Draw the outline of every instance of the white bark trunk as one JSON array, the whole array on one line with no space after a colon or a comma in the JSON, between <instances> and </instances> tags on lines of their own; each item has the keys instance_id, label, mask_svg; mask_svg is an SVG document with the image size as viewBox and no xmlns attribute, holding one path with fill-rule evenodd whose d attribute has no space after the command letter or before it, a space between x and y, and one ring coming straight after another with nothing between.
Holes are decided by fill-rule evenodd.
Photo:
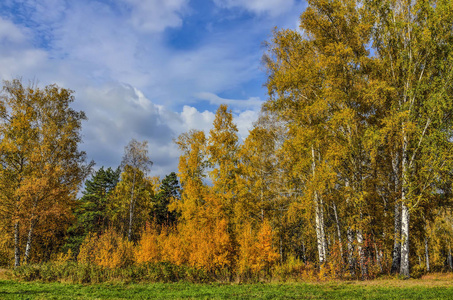
<instances>
[{"instance_id":1,"label":"white bark trunk","mask_svg":"<svg viewBox=\"0 0 453 300\"><path fill-rule=\"evenodd\" d=\"M408 183L408 152L407 154L408 140L407 135L403 133L402 161L402 184L401 199L402 203L401 220L401 238L402 242L401 249L401 259L400 274L407 278L411 277L410 276L409 255L409 222L410 218L409 209L407 205ZM403 131L405 125L403 123Z\"/></svg>"},{"instance_id":2,"label":"white bark trunk","mask_svg":"<svg viewBox=\"0 0 453 300\"><path fill-rule=\"evenodd\" d=\"M425 254L426 268L427 272L430 272L430 265L429 252L428 243L428 239L425 235L424 242L425 250Z\"/></svg>"},{"instance_id":3,"label":"white bark trunk","mask_svg":"<svg viewBox=\"0 0 453 300\"><path fill-rule=\"evenodd\" d=\"M348 258L348 263L351 276L354 276L355 274L355 270L354 251L354 246L353 244L354 240L354 236L353 231L349 226L347 229L347 238Z\"/></svg>"},{"instance_id":4,"label":"white bark trunk","mask_svg":"<svg viewBox=\"0 0 453 300\"><path fill-rule=\"evenodd\" d=\"M363 246L364 241L363 236L362 230L357 230L357 233L356 231L358 246L357 244L359 257L360 263L360 267L362 279L366 279L368 273L367 272L367 268L365 262L366 261Z\"/></svg>"},{"instance_id":5,"label":"white bark trunk","mask_svg":"<svg viewBox=\"0 0 453 300\"><path fill-rule=\"evenodd\" d=\"M400 268L401 256L401 204L397 198L395 202L394 213L394 244L392 252L392 262L391 273L399 272ZM394 190L397 195L398 193L400 181L399 183L399 162L398 157L392 158L392 163L393 173L395 177L394 182Z\"/></svg>"},{"instance_id":6,"label":"white bark trunk","mask_svg":"<svg viewBox=\"0 0 453 300\"><path fill-rule=\"evenodd\" d=\"M407 278L410 277L409 266L409 210L407 206L403 202L402 207L402 236L401 257L401 261L400 274Z\"/></svg>"},{"instance_id":7,"label":"white bark trunk","mask_svg":"<svg viewBox=\"0 0 453 300\"><path fill-rule=\"evenodd\" d=\"M28 233L26 246L24 254L23 262L24 264L28 264L29 257L31 249L32 240L35 226L37 221L36 219L32 218L31 222L30 220L30 225Z\"/></svg>"},{"instance_id":8,"label":"white bark trunk","mask_svg":"<svg viewBox=\"0 0 453 300\"><path fill-rule=\"evenodd\" d=\"M340 224L337 212L336 204L334 203L333 202L333 206L336 223L337 232L339 244L340 255L342 259L343 263L344 262L343 249L342 243L341 232Z\"/></svg>"},{"instance_id":9,"label":"white bark trunk","mask_svg":"<svg viewBox=\"0 0 453 300\"><path fill-rule=\"evenodd\" d=\"M320 264L323 264L326 260L326 249L325 245L326 243L324 231L323 217L323 213L322 209L321 204L318 198L317 193L315 193L315 207L316 213L315 211L316 217L315 215L316 221L315 219L316 224L317 242L319 260Z\"/></svg>"},{"instance_id":10,"label":"white bark trunk","mask_svg":"<svg viewBox=\"0 0 453 300\"><path fill-rule=\"evenodd\" d=\"M375 242L374 244L376 259L377 264L381 272L383 272L382 263L382 251L377 248L377 244Z\"/></svg>"},{"instance_id":11,"label":"white bark trunk","mask_svg":"<svg viewBox=\"0 0 453 300\"><path fill-rule=\"evenodd\" d=\"M319 262L321 266L326 260L326 240L324 230L323 205L321 196L320 198L316 190L314 191L315 213L315 221L317 238L317 242ZM314 148L312 145L312 165L313 181L316 177L316 157Z\"/></svg>"},{"instance_id":12,"label":"white bark trunk","mask_svg":"<svg viewBox=\"0 0 453 300\"><path fill-rule=\"evenodd\" d=\"M17 220L14 225L14 244L15 262L15 267L19 267L20 265L20 248L19 223Z\"/></svg>"}]
</instances>

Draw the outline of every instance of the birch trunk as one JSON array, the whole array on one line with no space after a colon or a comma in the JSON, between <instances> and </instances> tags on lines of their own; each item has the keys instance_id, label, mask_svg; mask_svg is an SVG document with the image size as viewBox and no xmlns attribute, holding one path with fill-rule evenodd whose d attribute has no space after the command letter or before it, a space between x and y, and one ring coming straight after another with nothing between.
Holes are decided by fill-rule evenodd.
<instances>
[{"instance_id":1,"label":"birch trunk","mask_svg":"<svg viewBox=\"0 0 453 300\"><path fill-rule=\"evenodd\" d=\"M323 264L326 260L326 240L324 231L323 216L322 203L319 199L317 194L315 191L315 209L316 218L315 222L316 222L317 243L319 260L320 264Z\"/></svg>"},{"instance_id":2,"label":"birch trunk","mask_svg":"<svg viewBox=\"0 0 453 300\"><path fill-rule=\"evenodd\" d=\"M342 259L343 263L344 262L343 249L342 243L341 232L340 224L338 216L336 204L334 203L333 202L333 206L336 223L337 232L339 244L340 255Z\"/></svg>"},{"instance_id":3,"label":"birch trunk","mask_svg":"<svg viewBox=\"0 0 453 300\"><path fill-rule=\"evenodd\" d=\"M425 252L425 256L426 268L427 272L430 272L430 264L429 255L428 240L426 236L425 236L424 240Z\"/></svg>"},{"instance_id":4,"label":"birch trunk","mask_svg":"<svg viewBox=\"0 0 453 300\"><path fill-rule=\"evenodd\" d=\"M317 242L319 262L321 266L326 260L326 241L324 229L323 207L322 198L319 196L317 191L315 190L314 194L315 210L315 220L316 226ZM316 157L314 148L312 145L312 165L313 181L316 177Z\"/></svg>"},{"instance_id":5,"label":"birch trunk","mask_svg":"<svg viewBox=\"0 0 453 300\"><path fill-rule=\"evenodd\" d=\"M367 268L365 264L366 258L365 260L365 255L363 247L363 242L364 242L362 230L357 230L356 235L357 235L358 249L359 256L360 262L360 267L362 279L366 279L367 275L368 275Z\"/></svg>"},{"instance_id":6,"label":"birch trunk","mask_svg":"<svg viewBox=\"0 0 453 300\"><path fill-rule=\"evenodd\" d=\"M355 274L355 270L354 251L354 246L353 244L354 240L353 231L349 226L347 229L347 238L348 258L348 263L351 276L354 276Z\"/></svg>"},{"instance_id":7,"label":"birch trunk","mask_svg":"<svg viewBox=\"0 0 453 300\"><path fill-rule=\"evenodd\" d=\"M129 209L129 217L128 236L128 241L130 242L132 238L132 229L133 219L135 207L134 190L135 192L135 171L134 171L132 187L131 192L131 197Z\"/></svg>"},{"instance_id":8,"label":"birch trunk","mask_svg":"<svg viewBox=\"0 0 453 300\"><path fill-rule=\"evenodd\" d=\"M408 183L408 162L407 151L408 141L407 136L404 132L403 136L402 159L402 184L401 199L402 203L401 218L401 238L402 242L401 249L401 259L400 274L407 278L411 277L410 276L409 265L409 222L410 218L409 209L407 205ZM403 131L404 129L404 123L403 125Z\"/></svg>"},{"instance_id":9,"label":"birch trunk","mask_svg":"<svg viewBox=\"0 0 453 300\"><path fill-rule=\"evenodd\" d=\"M32 217L32 220L30 221L30 225L27 237L27 241L25 250L24 255L23 263L26 264L28 264L29 257L30 253L33 235L35 226L38 220Z\"/></svg>"},{"instance_id":10,"label":"birch trunk","mask_svg":"<svg viewBox=\"0 0 453 300\"><path fill-rule=\"evenodd\" d=\"M15 267L19 267L20 265L20 244L19 227L19 223L17 220L14 225L14 244L15 262Z\"/></svg>"},{"instance_id":11,"label":"birch trunk","mask_svg":"<svg viewBox=\"0 0 453 300\"><path fill-rule=\"evenodd\" d=\"M382 261L382 251L378 249L376 242L374 242L375 253L376 257L376 261L379 268L381 272L383 272Z\"/></svg>"},{"instance_id":12,"label":"birch trunk","mask_svg":"<svg viewBox=\"0 0 453 300\"><path fill-rule=\"evenodd\" d=\"M394 214L394 244L392 252L392 262L391 273L399 272L400 268L401 256L401 206L400 202L396 199L395 203ZM398 194L399 184L398 157L392 159L392 163L393 171L395 177L394 184L394 190L396 194Z\"/></svg>"},{"instance_id":13,"label":"birch trunk","mask_svg":"<svg viewBox=\"0 0 453 300\"><path fill-rule=\"evenodd\" d=\"M392 262L391 273L395 273L399 271L400 267L401 257L401 214L400 209L401 205L398 201L395 203L395 207L394 212L395 212L394 223L394 244L392 254Z\"/></svg>"}]
</instances>

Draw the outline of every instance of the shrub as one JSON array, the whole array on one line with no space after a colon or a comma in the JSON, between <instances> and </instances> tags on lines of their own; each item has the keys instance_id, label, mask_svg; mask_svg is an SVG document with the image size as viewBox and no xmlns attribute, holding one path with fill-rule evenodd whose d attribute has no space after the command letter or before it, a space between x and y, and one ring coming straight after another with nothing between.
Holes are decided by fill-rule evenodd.
<instances>
[{"instance_id":1,"label":"shrub","mask_svg":"<svg viewBox=\"0 0 453 300\"><path fill-rule=\"evenodd\" d=\"M108 230L99 237L91 234L87 236L87 237L81 246L77 260L82 263L87 263L109 268L123 268L131 265L134 261L133 244L125 239L113 230Z\"/></svg>"}]
</instances>

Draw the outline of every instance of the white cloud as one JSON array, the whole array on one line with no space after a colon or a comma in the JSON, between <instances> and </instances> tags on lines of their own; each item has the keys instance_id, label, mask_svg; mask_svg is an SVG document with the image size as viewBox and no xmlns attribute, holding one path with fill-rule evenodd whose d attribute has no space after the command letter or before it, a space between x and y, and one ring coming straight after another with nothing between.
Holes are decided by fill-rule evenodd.
<instances>
[{"instance_id":1,"label":"white cloud","mask_svg":"<svg viewBox=\"0 0 453 300\"><path fill-rule=\"evenodd\" d=\"M8 20L6 20L0 17L0 39L3 45L4 44L12 43L15 44L20 44L25 42L26 40L25 34L23 33L22 29L18 28L15 24Z\"/></svg>"},{"instance_id":2,"label":"white cloud","mask_svg":"<svg viewBox=\"0 0 453 300\"><path fill-rule=\"evenodd\" d=\"M248 109L252 108L256 110L259 110L263 102L259 97L251 97L247 99L243 100L239 99L230 99L222 98L217 95L213 93L206 92L202 92L195 95L198 99L209 101L210 104L217 105L225 104L233 108L233 109L237 108L244 109Z\"/></svg>"},{"instance_id":3,"label":"white cloud","mask_svg":"<svg viewBox=\"0 0 453 300\"><path fill-rule=\"evenodd\" d=\"M31 45L30 39L30 34L27 29L16 25L10 21L0 17L0 42L2 46L0 48L0 75L1 79L11 79L21 75L24 69L31 70L37 70L43 67L42 62L46 60L47 56L46 52L38 49L34 49Z\"/></svg>"},{"instance_id":4,"label":"white cloud","mask_svg":"<svg viewBox=\"0 0 453 300\"><path fill-rule=\"evenodd\" d=\"M295 2L294 0L213 0L216 5L223 8L232 8L237 7L242 8L254 13L259 14L268 14L272 16L277 16L290 10L294 6Z\"/></svg>"},{"instance_id":5,"label":"white cloud","mask_svg":"<svg viewBox=\"0 0 453 300\"><path fill-rule=\"evenodd\" d=\"M259 115L259 111L253 110L246 110L236 115L234 120L237 125L239 138L243 141L248 135L253 126L253 122L257 120Z\"/></svg>"},{"instance_id":6,"label":"white cloud","mask_svg":"<svg viewBox=\"0 0 453 300\"><path fill-rule=\"evenodd\" d=\"M145 140L149 141L149 153L154 163L152 174L162 176L177 170L178 161L180 153L173 140L183 133L192 129L203 130L208 135L215 117L214 113L206 110L200 111L193 107L185 105L180 113L174 112L161 105L157 105L144 96L140 90L129 85L112 83L99 88L90 87L80 93L83 103L81 108L86 112L89 119L84 126L84 139L83 148L88 154L99 166L103 165L114 167L120 163L124 147L130 139ZM258 117L258 111L247 110L234 115L234 121L237 125L240 140L245 139L252 124Z\"/></svg>"},{"instance_id":7,"label":"white cloud","mask_svg":"<svg viewBox=\"0 0 453 300\"><path fill-rule=\"evenodd\" d=\"M182 120L182 128L181 132L188 131L192 129L202 130L208 133L212 126L215 117L214 113L206 110L203 112L198 111L196 108L185 105L180 115Z\"/></svg>"},{"instance_id":8,"label":"white cloud","mask_svg":"<svg viewBox=\"0 0 453 300\"><path fill-rule=\"evenodd\" d=\"M152 32L160 32L169 27L177 27L181 26L183 21L181 15L189 2L186 0L164 0L166 1L158 0L122 0L131 6L131 10L132 12L130 20L134 27L140 30Z\"/></svg>"},{"instance_id":9,"label":"white cloud","mask_svg":"<svg viewBox=\"0 0 453 300\"><path fill-rule=\"evenodd\" d=\"M89 120L83 124L84 143L82 147L96 164L115 167L120 163L124 148L131 138L149 141L150 153L154 164L152 174L162 176L177 169L179 152L173 141L178 135L191 129L203 130L208 134L214 119L214 112L204 110L198 102L202 99L214 105L225 103L232 107L241 139L245 138L252 123L256 118L261 102L258 97L250 97L243 90L244 100L227 99L216 96L224 92L234 94L234 90L260 75L260 51L251 52L254 42L242 31L215 33L194 48L183 50L171 48L164 41L165 28L182 26L188 0L154 1L125 0L119 1L96 1L22 0L26 8L21 13L32 23L14 24L11 20L0 17L0 79L10 79L21 75L25 81L37 79L40 86L52 83L74 90L76 99L75 108L86 112ZM249 6L258 12L262 8ZM258 31L258 24L252 29Z\"/></svg>"}]
</instances>

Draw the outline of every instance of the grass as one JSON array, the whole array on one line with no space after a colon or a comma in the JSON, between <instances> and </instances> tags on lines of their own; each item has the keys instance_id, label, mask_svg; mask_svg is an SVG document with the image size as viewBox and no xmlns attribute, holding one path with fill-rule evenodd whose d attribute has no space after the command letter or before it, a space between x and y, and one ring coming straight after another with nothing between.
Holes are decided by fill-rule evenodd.
<instances>
[{"instance_id":1,"label":"grass","mask_svg":"<svg viewBox=\"0 0 453 300\"><path fill-rule=\"evenodd\" d=\"M289 283L279 284L275 283L261 284L218 284L167 283L135 284L108 283L87 285L58 283L23 282L9 280L0 280L0 299L400 299L453 299L453 278L451 274L447 275L428 275L421 279L400 280L392 279L385 279L369 281L337 281L322 283Z\"/></svg>"}]
</instances>

